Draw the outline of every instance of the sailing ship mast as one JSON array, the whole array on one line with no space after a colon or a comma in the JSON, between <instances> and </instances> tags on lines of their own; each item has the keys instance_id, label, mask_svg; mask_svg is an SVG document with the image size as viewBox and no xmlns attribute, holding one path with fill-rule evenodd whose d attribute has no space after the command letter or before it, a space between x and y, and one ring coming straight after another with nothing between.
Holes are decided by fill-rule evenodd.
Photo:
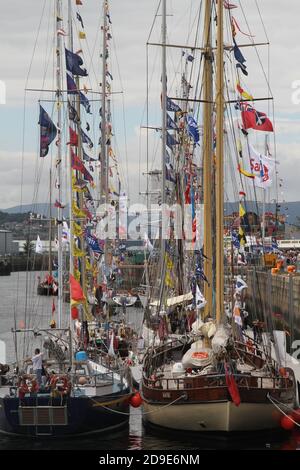
<instances>
[{"instance_id":1,"label":"sailing ship mast","mask_svg":"<svg viewBox=\"0 0 300 470\"><path fill-rule=\"evenodd\" d=\"M204 91L204 122L203 145L204 152L203 161L204 205L204 250L205 254L204 263L204 272L209 282L204 284L204 296L207 302L204 312L204 317L211 316L213 307L213 265L212 228L212 160L213 155L212 140L212 112L213 108L212 103L213 97L212 74L213 76L212 61L213 61L211 40L212 36L211 26L212 4L212 0L205 0L205 7L204 34L204 45L205 49L204 56L204 81L203 85Z\"/></svg>"},{"instance_id":2,"label":"sailing ship mast","mask_svg":"<svg viewBox=\"0 0 300 470\"><path fill-rule=\"evenodd\" d=\"M105 205L108 203L108 170L107 151L107 147L106 140L107 142L106 115L107 110L106 87L106 77L107 65L106 61L107 45L107 0L103 0L103 24L102 29L103 35L102 63L102 91L101 114L101 165L100 169L101 173L100 182L100 204ZM107 246L107 239L104 246L104 259L105 275L106 273L107 261L108 257Z\"/></svg>"},{"instance_id":3,"label":"sailing ship mast","mask_svg":"<svg viewBox=\"0 0 300 470\"><path fill-rule=\"evenodd\" d=\"M62 166L61 162L62 160L62 145L61 138L62 116L61 110L62 106L62 63L61 59L62 53L62 36L58 32L62 27L62 5L61 0L57 0L56 5L56 25L57 31L56 38L57 36L56 65L56 88L57 124L58 135L57 144L57 175L58 197L58 202L62 201L62 174L61 170ZM58 229L57 227L58 235L58 328L62 328L63 291L63 265L62 242L62 209L61 204L58 204ZM50 228L51 226L51 214L50 216ZM51 238L50 240L50 251L51 249ZM50 207L51 205L51 199L50 201Z\"/></svg>"},{"instance_id":4,"label":"sailing ship mast","mask_svg":"<svg viewBox=\"0 0 300 470\"><path fill-rule=\"evenodd\" d=\"M160 229L161 241L161 266L160 273L161 271L159 307L162 305L162 299L164 291L165 263L165 253L166 249L164 223L165 225L164 216L164 208L166 201L166 154L167 132L167 81L166 58L167 23L166 21L167 13L167 0L162 0L162 73L161 77L162 89L161 95L162 109L162 124L161 147L161 163L162 167L161 180L161 225Z\"/></svg>"},{"instance_id":5,"label":"sailing ship mast","mask_svg":"<svg viewBox=\"0 0 300 470\"><path fill-rule=\"evenodd\" d=\"M219 0L217 4L217 45L216 64L217 68L216 83L216 320L218 324L222 321L224 310L224 242L223 238L224 232L224 146L223 140L224 134L224 61L223 57L224 53L223 32L223 1Z\"/></svg>"}]
</instances>

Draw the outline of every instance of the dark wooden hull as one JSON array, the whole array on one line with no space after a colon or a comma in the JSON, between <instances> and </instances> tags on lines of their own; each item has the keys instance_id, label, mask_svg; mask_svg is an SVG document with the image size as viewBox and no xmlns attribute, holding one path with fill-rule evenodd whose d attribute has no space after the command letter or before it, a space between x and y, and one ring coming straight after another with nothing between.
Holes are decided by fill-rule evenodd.
<instances>
[{"instance_id":1,"label":"dark wooden hull","mask_svg":"<svg viewBox=\"0 0 300 470\"><path fill-rule=\"evenodd\" d=\"M30 437L50 437L55 438L64 436L81 435L102 432L108 432L128 425L129 419L129 403L128 399L129 389L123 392L103 396L87 397L67 397L63 401L59 398L50 398L49 395L34 397L27 397L21 400L14 397L6 397L0 399L0 432L15 435L20 435Z\"/></svg>"}]
</instances>

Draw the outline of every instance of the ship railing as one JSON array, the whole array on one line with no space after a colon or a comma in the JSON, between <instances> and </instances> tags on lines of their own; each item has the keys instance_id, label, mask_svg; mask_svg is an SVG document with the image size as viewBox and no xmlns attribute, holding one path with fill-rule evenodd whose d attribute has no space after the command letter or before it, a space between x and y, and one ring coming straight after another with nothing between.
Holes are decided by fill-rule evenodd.
<instances>
[{"instance_id":1,"label":"ship railing","mask_svg":"<svg viewBox=\"0 0 300 470\"><path fill-rule=\"evenodd\" d=\"M167 378L158 376L155 378L143 378L143 382L146 387L151 389L170 390L182 390L191 389L195 390L199 389L222 388L227 387L226 378L226 374L210 374L205 376L188 376L177 378ZM279 377L257 376L253 376L246 374L234 374L234 378L238 387L244 389L275 389L284 390L291 389L294 384L293 377Z\"/></svg>"}]
</instances>

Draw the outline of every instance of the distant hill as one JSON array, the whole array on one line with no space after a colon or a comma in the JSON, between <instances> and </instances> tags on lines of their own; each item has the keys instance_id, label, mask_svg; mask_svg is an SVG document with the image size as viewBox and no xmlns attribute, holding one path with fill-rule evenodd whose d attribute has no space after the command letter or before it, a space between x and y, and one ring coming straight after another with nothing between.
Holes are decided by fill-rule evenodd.
<instances>
[{"instance_id":1,"label":"distant hill","mask_svg":"<svg viewBox=\"0 0 300 470\"><path fill-rule=\"evenodd\" d=\"M34 204L25 204L5 209L0 209L0 211L10 214L12 214L27 213L32 212L36 214L40 214L44 216L49 216L50 210L50 204L48 203L38 203ZM64 211L64 215L67 215L68 210L67 206ZM55 209L53 203L52 208L52 209L53 214Z\"/></svg>"},{"instance_id":2,"label":"distant hill","mask_svg":"<svg viewBox=\"0 0 300 470\"><path fill-rule=\"evenodd\" d=\"M0 210L5 213L11 214L15 214L32 212L40 214L47 216L49 215L49 203L38 203L36 204L25 204L21 206L16 206L9 208ZM297 216L300 217L300 201L296 201L294 202L290 202L282 203L280 209L280 214L283 214L287 216L287 224L297 224ZM257 208L260 215L262 212L262 203L257 203L253 201L246 201L246 211L252 211L257 213ZM238 212L238 202L226 202L224 208L225 206L225 213L230 214L233 212ZM275 203L270 204L266 204L266 211L275 213ZM68 208L66 207L63 212L66 217L68 216Z\"/></svg>"}]
</instances>

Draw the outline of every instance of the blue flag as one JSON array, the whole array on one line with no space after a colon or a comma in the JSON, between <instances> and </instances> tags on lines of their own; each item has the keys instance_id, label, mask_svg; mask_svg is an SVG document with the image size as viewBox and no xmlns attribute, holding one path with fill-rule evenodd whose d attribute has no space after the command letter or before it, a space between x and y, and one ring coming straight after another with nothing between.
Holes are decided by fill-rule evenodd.
<instances>
[{"instance_id":1,"label":"blue flag","mask_svg":"<svg viewBox=\"0 0 300 470\"><path fill-rule=\"evenodd\" d=\"M85 109L88 114L92 114L90 109L91 107L90 103L87 97L81 92L79 92L80 98L80 104L82 104L83 105Z\"/></svg>"},{"instance_id":2,"label":"blue flag","mask_svg":"<svg viewBox=\"0 0 300 470\"><path fill-rule=\"evenodd\" d=\"M57 129L56 127L50 118L47 112L40 105L39 123L40 127L40 157L44 157L48 154L49 146L55 138L57 134Z\"/></svg>"},{"instance_id":3,"label":"blue flag","mask_svg":"<svg viewBox=\"0 0 300 470\"><path fill-rule=\"evenodd\" d=\"M82 158L86 161L90 162L93 161L97 161L97 160L89 156L84 150L83 148L82 150Z\"/></svg>"},{"instance_id":4,"label":"blue flag","mask_svg":"<svg viewBox=\"0 0 300 470\"><path fill-rule=\"evenodd\" d=\"M232 232L231 237L232 243L235 248L239 249L240 247L240 241L237 233L236 232Z\"/></svg>"},{"instance_id":5,"label":"blue flag","mask_svg":"<svg viewBox=\"0 0 300 470\"><path fill-rule=\"evenodd\" d=\"M81 66L83 65L83 61L81 57L78 55L72 52L67 49L65 49L66 61L66 69L74 75L79 76L87 76L88 74L86 69L82 69Z\"/></svg>"},{"instance_id":6,"label":"blue flag","mask_svg":"<svg viewBox=\"0 0 300 470\"><path fill-rule=\"evenodd\" d=\"M236 61L243 65L246 61L246 60L240 50L236 43L236 42L233 38L234 44L234 49L233 47L234 54Z\"/></svg>"},{"instance_id":7,"label":"blue flag","mask_svg":"<svg viewBox=\"0 0 300 470\"><path fill-rule=\"evenodd\" d=\"M167 132L166 138L167 136L166 143L167 145L171 150L173 146L178 144L178 143L174 137L170 134Z\"/></svg>"},{"instance_id":8,"label":"blue flag","mask_svg":"<svg viewBox=\"0 0 300 470\"><path fill-rule=\"evenodd\" d=\"M182 111L180 107L169 98L167 96L167 111L177 112Z\"/></svg>"},{"instance_id":9,"label":"blue flag","mask_svg":"<svg viewBox=\"0 0 300 470\"><path fill-rule=\"evenodd\" d=\"M81 135L82 143L88 144L90 148L93 148L93 143L89 136L81 129Z\"/></svg>"},{"instance_id":10,"label":"blue flag","mask_svg":"<svg viewBox=\"0 0 300 470\"><path fill-rule=\"evenodd\" d=\"M94 252L99 254L103 254L103 250L100 248L99 243L96 237L90 234L91 233L86 233L85 239L90 249Z\"/></svg>"},{"instance_id":11,"label":"blue flag","mask_svg":"<svg viewBox=\"0 0 300 470\"><path fill-rule=\"evenodd\" d=\"M177 128L176 124L173 119L168 115L170 114L167 114L167 129L172 129L176 130Z\"/></svg>"},{"instance_id":12,"label":"blue flag","mask_svg":"<svg viewBox=\"0 0 300 470\"><path fill-rule=\"evenodd\" d=\"M75 82L71 76L71 75L67 73L67 93L70 94L78 94L78 92L77 87Z\"/></svg>"},{"instance_id":13,"label":"blue flag","mask_svg":"<svg viewBox=\"0 0 300 470\"><path fill-rule=\"evenodd\" d=\"M188 132L188 133L193 139L196 144L198 143L200 138L197 123L193 117L191 116L187 116Z\"/></svg>"}]
</instances>

